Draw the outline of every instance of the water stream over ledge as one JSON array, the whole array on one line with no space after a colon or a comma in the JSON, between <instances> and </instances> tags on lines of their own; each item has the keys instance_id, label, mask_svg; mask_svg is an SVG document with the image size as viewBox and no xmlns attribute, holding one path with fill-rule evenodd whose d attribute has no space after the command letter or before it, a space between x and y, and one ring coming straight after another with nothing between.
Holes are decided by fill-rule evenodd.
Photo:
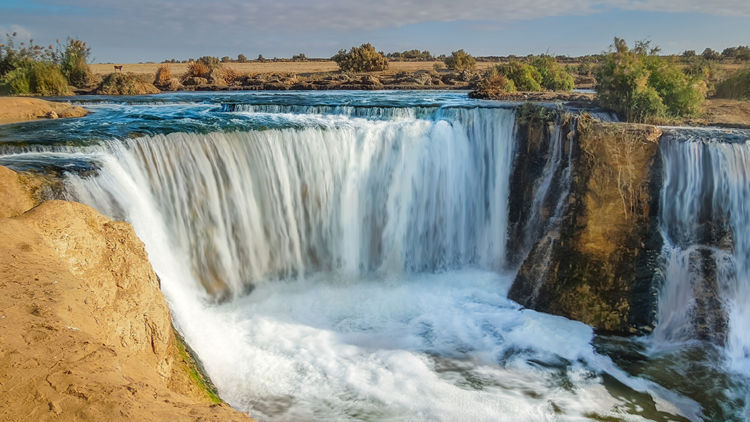
<instances>
[{"instance_id":1,"label":"water stream over ledge","mask_svg":"<svg viewBox=\"0 0 750 422\"><path fill-rule=\"evenodd\" d=\"M197 353L225 401L261 420L699 420L742 420L748 417L748 314L750 283L746 209L748 137L726 140L718 131L710 141L692 131L670 130L661 148L665 172L661 217L667 243L664 254L666 275L660 301L660 323L651 337L623 338L597 335L586 324L525 309L506 297L516 269L505 258L523 241L507 238L509 185L515 146L515 112L512 105L469 100L454 92L363 92L262 93L176 94L130 98L76 98L95 113L78 120L27 123L0 127L0 164L19 169L42 169L64 179L64 196L84 202L113 217L131 222L144 242L179 330ZM695 300L683 280L707 278L690 267L690 260L713 263L719 303L728 324L724 343L696 336L694 318L684 312ZM693 216L716 222L710 236L696 231ZM562 167L571 154L559 144L549 168ZM550 185L548 172L537 183Z\"/></svg>"}]
</instances>

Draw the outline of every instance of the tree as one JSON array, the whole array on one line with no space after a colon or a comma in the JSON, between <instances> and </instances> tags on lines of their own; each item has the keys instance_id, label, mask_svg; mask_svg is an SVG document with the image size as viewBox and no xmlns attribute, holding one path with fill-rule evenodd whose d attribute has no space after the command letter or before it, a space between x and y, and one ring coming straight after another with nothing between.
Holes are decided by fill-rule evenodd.
<instances>
[{"instance_id":1,"label":"tree","mask_svg":"<svg viewBox=\"0 0 750 422\"><path fill-rule=\"evenodd\" d=\"M78 87L86 86L91 81L91 71L86 61L90 55L90 49L85 42L68 37L66 46L62 47L58 44L58 50L55 55L55 60L60 67L61 71L71 85Z\"/></svg>"},{"instance_id":2,"label":"tree","mask_svg":"<svg viewBox=\"0 0 750 422\"><path fill-rule=\"evenodd\" d=\"M247 57L243 54L239 54L237 58L237 62L240 63L245 63L248 61Z\"/></svg>"},{"instance_id":3,"label":"tree","mask_svg":"<svg viewBox=\"0 0 750 422\"><path fill-rule=\"evenodd\" d=\"M230 57L228 56L224 56L221 58L221 62L223 63L227 63L231 61Z\"/></svg>"},{"instance_id":4,"label":"tree","mask_svg":"<svg viewBox=\"0 0 750 422\"><path fill-rule=\"evenodd\" d=\"M542 55L532 59L531 64L539 73L541 77L540 83L542 87L547 90L560 91L571 91L574 87L574 79L572 75L552 57L547 55Z\"/></svg>"},{"instance_id":5,"label":"tree","mask_svg":"<svg viewBox=\"0 0 750 422\"><path fill-rule=\"evenodd\" d=\"M447 68L454 71L458 71L473 70L476 66L476 62L475 58L461 49L462 50L455 51L451 53L451 56L445 58L444 62Z\"/></svg>"},{"instance_id":6,"label":"tree","mask_svg":"<svg viewBox=\"0 0 750 422\"><path fill-rule=\"evenodd\" d=\"M332 58L338 65L341 71L348 72L362 72L379 71L387 69L388 65L388 59L381 52L377 52L371 44L367 43L357 47L352 47L348 52L342 49L335 55Z\"/></svg>"},{"instance_id":7,"label":"tree","mask_svg":"<svg viewBox=\"0 0 750 422\"><path fill-rule=\"evenodd\" d=\"M721 54L718 52L710 48L706 48L702 53L701 55L704 59L709 60L716 61L721 59Z\"/></svg>"},{"instance_id":8,"label":"tree","mask_svg":"<svg viewBox=\"0 0 750 422\"><path fill-rule=\"evenodd\" d=\"M645 122L664 117L678 117L695 114L705 98L705 85L700 77L690 77L670 62L656 55L658 48L650 46L649 42L638 42L631 52L623 40L615 38L615 50L605 56L596 71L598 101L603 108L616 112L620 118L633 122Z\"/></svg>"}]
</instances>

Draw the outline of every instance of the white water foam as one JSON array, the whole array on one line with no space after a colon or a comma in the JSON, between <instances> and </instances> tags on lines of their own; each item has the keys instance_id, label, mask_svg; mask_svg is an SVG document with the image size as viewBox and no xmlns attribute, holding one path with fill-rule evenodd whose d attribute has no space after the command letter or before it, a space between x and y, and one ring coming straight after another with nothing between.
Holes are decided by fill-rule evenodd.
<instances>
[{"instance_id":1,"label":"white water foam","mask_svg":"<svg viewBox=\"0 0 750 422\"><path fill-rule=\"evenodd\" d=\"M93 154L103 169L94 177L70 176L66 183L74 197L132 223L146 247L178 327L202 361L221 394L233 406L269 420L582 420L595 415L643 421L641 405L634 398L611 392L602 375L606 372L631 389L649 393L660 411L697 418L701 408L646 381L629 377L592 349L592 329L581 323L524 309L505 298L511 278L499 274L505 253L508 177L513 148L513 113L503 109L483 118L460 109L437 121L374 122L351 118L350 126L280 130L248 133L178 134L111 143ZM202 277L214 271L226 281L234 299L217 305L203 288ZM256 287L250 296L241 294L249 284Z\"/></svg>"}]
</instances>

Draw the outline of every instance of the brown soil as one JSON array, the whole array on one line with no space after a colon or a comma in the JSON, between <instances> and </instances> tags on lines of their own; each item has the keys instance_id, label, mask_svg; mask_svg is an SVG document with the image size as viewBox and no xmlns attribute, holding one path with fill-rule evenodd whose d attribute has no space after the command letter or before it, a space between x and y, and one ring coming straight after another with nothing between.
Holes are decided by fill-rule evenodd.
<instances>
[{"instance_id":1,"label":"brown soil","mask_svg":"<svg viewBox=\"0 0 750 422\"><path fill-rule=\"evenodd\" d=\"M35 202L27 188L27 180L0 166L0 334L0 421L74 420L78 421L173 420L229 421L251 420L247 416L220 403L212 403L207 392L192 379L186 358L175 339L167 306L159 288L159 281L148 262L144 247L129 224L110 220L85 205L63 201L48 201L28 210Z\"/></svg>"},{"instance_id":2,"label":"brown soil","mask_svg":"<svg viewBox=\"0 0 750 422\"><path fill-rule=\"evenodd\" d=\"M18 97L0 97L0 124L4 124L32 120L50 118L67 118L82 117L89 113L83 108L66 103L46 101L38 98Z\"/></svg>"},{"instance_id":3,"label":"brown soil","mask_svg":"<svg viewBox=\"0 0 750 422\"><path fill-rule=\"evenodd\" d=\"M687 119L684 123L689 125L712 126L734 127L741 128L750 128L750 101L723 99L708 99L704 104L701 111L703 115L699 118Z\"/></svg>"}]
</instances>

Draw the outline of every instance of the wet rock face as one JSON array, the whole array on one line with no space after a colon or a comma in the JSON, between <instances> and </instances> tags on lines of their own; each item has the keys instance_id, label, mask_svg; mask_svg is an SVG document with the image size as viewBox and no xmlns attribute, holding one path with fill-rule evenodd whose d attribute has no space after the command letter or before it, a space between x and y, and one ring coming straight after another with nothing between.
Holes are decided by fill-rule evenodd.
<instances>
[{"instance_id":1,"label":"wet rock face","mask_svg":"<svg viewBox=\"0 0 750 422\"><path fill-rule=\"evenodd\" d=\"M536 233L529 234L529 229L518 230L524 221L529 222L534 212L528 199L536 186L541 186L539 178L524 180L519 168L514 169L514 180L520 193L511 194L511 243L519 239L522 245L532 239L530 250L523 260L509 296L523 305L537 310L561 315L587 323L598 329L624 334L648 330L654 325L656 313L656 290L653 275L656 271L661 244L656 213L661 172L658 146L661 130L652 126L593 122L584 118L576 127L570 123L561 127L563 139L571 141L569 163L557 167L563 169L569 168L570 178L565 180L561 169L553 179L550 196L557 191L557 219L536 218L544 228L534 227ZM521 159L530 175L538 174L548 148L534 146L544 144L545 118L530 122L525 130L530 139L525 142L529 156ZM542 202L541 215L552 215L550 202ZM561 191L568 198L560 200Z\"/></svg>"},{"instance_id":2,"label":"wet rock face","mask_svg":"<svg viewBox=\"0 0 750 422\"><path fill-rule=\"evenodd\" d=\"M553 229L556 221L560 218L570 188L570 171L574 121L571 117L556 110L528 104L519 108L516 131L516 144L513 162L513 171L510 182L508 223L509 237L512 241L513 247L508 249L506 260L511 267L518 267L531 249L546 233Z\"/></svg>"}]
</instances>

